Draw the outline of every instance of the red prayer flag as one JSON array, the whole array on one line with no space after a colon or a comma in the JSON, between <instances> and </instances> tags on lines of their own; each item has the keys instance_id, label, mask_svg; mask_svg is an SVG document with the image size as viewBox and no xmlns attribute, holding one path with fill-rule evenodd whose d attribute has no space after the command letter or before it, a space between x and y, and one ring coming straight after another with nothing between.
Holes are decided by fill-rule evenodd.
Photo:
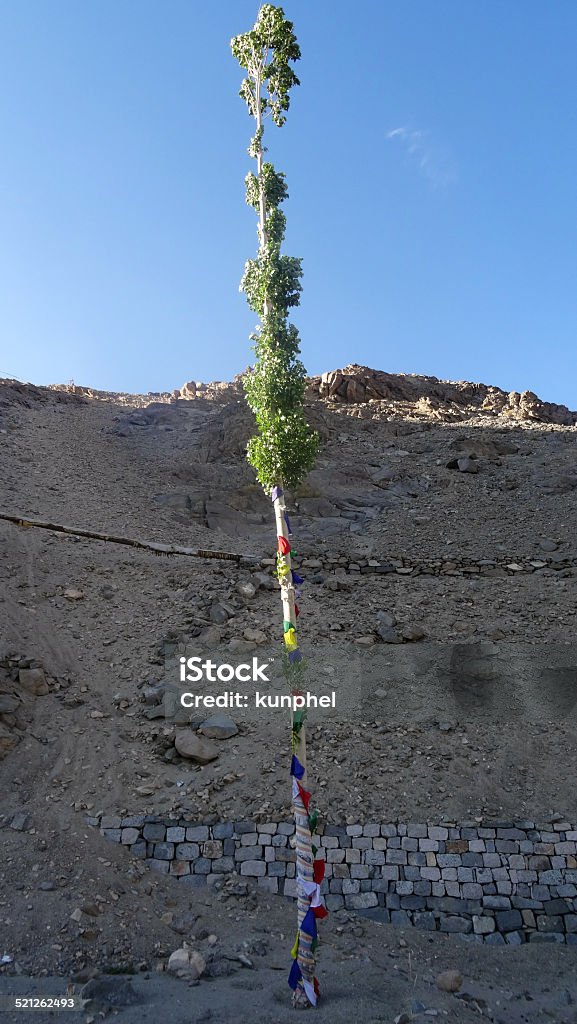
<instances>
[{"instance_id":1,"label":"red prayer flag","mask_svg":"<svg viewBox=\"0 0 577 1024\"><path fill-rule=\"evenodd\" d=\"M313 913L316 918L322 919L328 916L328 910L323 906L316 907L312 907Z\"/></svg>"},{"instance_id":2,"label":"red prayer flag","mask_svg":"<svg viewBox=\"0 0 577 1024\"><path fill-rule=\"evenodd\" d=\"M318 859L313 861L313 879L316 884L321 884L324 878L325 872L325 863L324 859Z\"/></svg>"},{"instance_id":3,"label":"red prayer flag","mask_svg":"<svg viewBox=\"0 0 577 1024\"><path fill-rule=\"evenodd\" d=\"M308 809L311 798L311 793L307 791L298 783L298 789L304 806L306 811L308 812Z\"/></svg>"}]
</instances>

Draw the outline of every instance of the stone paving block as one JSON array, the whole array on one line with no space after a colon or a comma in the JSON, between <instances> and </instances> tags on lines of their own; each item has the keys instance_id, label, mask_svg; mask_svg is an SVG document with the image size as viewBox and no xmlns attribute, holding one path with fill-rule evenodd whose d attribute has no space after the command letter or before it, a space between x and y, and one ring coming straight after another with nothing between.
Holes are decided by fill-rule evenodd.
<instances>
[{"instance_id":1,"label":"stone paving block","mask_svg":"<svg viewBox=\"0 0 577 1024\"><path fill-rule=\"evenodd\" d=\"M176 826L171 827L167 828L166 835L166 841L174 843L180 843L185 841L185 835L186 831L184 827Z\"/></svg>"},{"instance_id":2,"label":"stone paving block","mask_svg":"<svg viewBox=\"0 0 577 1024\"><path fill-rule=\"evenodd\" d=\"M159 842L165 840L166 830L164 824L146 824L143 829L143 837L147 840Z\"/></svg>"},{"instance_id":3,"label":"stone paving block","mask_svg":"<svg viewBox=\"0 0 577 1024\"><path fill-rule=\"evenodd\" d=\"M186 841L198 842L210 839L209 838L209 830L207 826L194 826L186 828Z\"/></svg>"},{"instance_id":4,"label":"stone paving block","mask_svg":"<svg viewBox=\"0 0 577 1024\"><path fill-rule=\"evenodd\" d=\"M246 860L241 863L240 868L240 874L254 877L263 876L266 874L266 864L260 860Z\"/></svg>"},{"instance_id":5,"label":"stone paving block","mask_svg":"<svg viewBox=\"0 0 577 1024\"><path fill-rule=\"evenodd\" d=\"M140 837L139 829L130 827L122 828L120 841L124 845L132 845L136 843Z\"/></svg>"}]
</instances>

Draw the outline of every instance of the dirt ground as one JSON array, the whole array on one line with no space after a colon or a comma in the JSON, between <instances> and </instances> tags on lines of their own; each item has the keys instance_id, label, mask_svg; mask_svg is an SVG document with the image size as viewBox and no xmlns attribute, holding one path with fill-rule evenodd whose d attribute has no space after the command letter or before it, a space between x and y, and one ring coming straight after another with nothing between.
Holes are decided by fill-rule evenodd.
<instances>
[{"instance_id":1,"label":"dirt ground","mask_svg":"<svg viewBox=\"0 0 577 1024\"><path fill-rule=\"evenodd\" d=\"M169 720L146 717L145 690L163 679L167 649L179 643L259 651L254 629L273 641L278 630L278 594L258 577L262 567L184 557L162 558L147 552L0 522L0 660L18 656L44 668L50 692L25 700L27 722L19 742L0 763L2 858L0 901L0 946L14 959L0 969L0 992L53 992L66 981L79 991L91 972L130 971L138 1003L86 1003L83 1021L111 1012L123 1021L219 1021L289 1020L286 974L294 924L291 903L251 891L194 893L153 874L83 824L86 812L180 812L202 821L290 817L285 720L241 721L238 736L220 743L218 760L204 767L168 757L175 729ZM325 444L307 489L294 497L293 527L301 556L448 558L447 551L471 558L576 557L574 462L575 427L483 417L472 410L456 422L369 407L366 419L317 399L310 407ZM248 421L227 390L205 400L173 403L135 396L93 397L0 385L0 511L166 543L271 557L269 509L240 458ZM330 823L366 821L564 817L575 822L576 727L572 712L533 720L479 720L457 713L403 717L399 712L398 646L377 644L394 667L381 704L309 729L310 784L322 819ZM325 996L316 1017L344 1022L361 1009L367 1022L435 1019L502 1022L577 1021L574 950L544 945L507 949L470 946L457 937L407 932L341 911L323 922L319 977ZM380 610L424 634L411 648L417 654L434 644L499 643L514 651L533 646L538 658L567 646L567 665L574 665L575 576L561 572L498 578L359 576L334 589L328 574L313 570L302 593L301 643L328 643L345 656L356 640L374 632ZM207 955L209 970L193 988L161 971L169 954L185 940ZM480 450L478 474L456 473L445 465L459 446L473 439ZM463 971L462 991L446 994L435 986L436 974L447 967ZM374 485L371 467L391 469L389 486ZM490 455L496 438L516 451ZM253 581L255 595L242 597L238 585ZM219 624L210 617L216 603L226 611ZM25 816L21 831L9 823L20 813Z\"/></svg>"}]
</instances>

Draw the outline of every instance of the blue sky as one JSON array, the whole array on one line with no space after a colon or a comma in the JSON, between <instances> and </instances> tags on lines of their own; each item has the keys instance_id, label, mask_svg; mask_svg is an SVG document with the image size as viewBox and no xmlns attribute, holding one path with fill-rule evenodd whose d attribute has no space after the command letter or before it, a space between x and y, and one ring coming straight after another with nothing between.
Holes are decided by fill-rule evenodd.
<instances>
[{"instance_id":1,"label":"blue sky","mask_svg":"<svg viewBox=\"0 0 577 1024\"><path fill-rule=\"evenodd\" d=\"M290 193L286 253L304 257L303 301L294 318L301 330L303 358L311 373L357 361L380 368L536 390L545 398L577 407L577 60L577 6L573 0L359 0L291 0L284 5L304 53L286 127L268 129L269 156L287 175ZM246 152L252 124L237 93L241 75L229 52L230 37L251 27L259 5L238 0L206 4L193 0L0 0L0 372L40 383L67 381L113 390L168 390L188 380L227 379L248 365L254 316L237 290L245 260L256 248L255 214L244 205L244 177L251 164Z\"/></svg>"}]
</instances>

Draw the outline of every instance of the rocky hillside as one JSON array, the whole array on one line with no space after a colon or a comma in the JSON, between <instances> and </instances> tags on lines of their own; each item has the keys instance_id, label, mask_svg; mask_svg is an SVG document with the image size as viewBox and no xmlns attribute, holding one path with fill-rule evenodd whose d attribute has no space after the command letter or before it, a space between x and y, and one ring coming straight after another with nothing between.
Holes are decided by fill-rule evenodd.
<instances>
[{"instance_id":1,"label":"rocky hillside","mask_svg":"<svg viewBox=\"0 0 577 1024\"><path fill-rule=\"evenodd\" d=\"M167 660L192 647L246 656L265 650L279 635L279 601L271 571L275 545L269 508L242 454L252 427L238 381L205 385L193 381L173 393L134 396L102 393L73 385L47 388L0 380L1 516L239 556L236 560L158 556L147 550L0 520L0 766L8 844L5 883L15 942L26 964L67 970L80 940L68 913L102 894L103 850L82 825L86 813L183 815L196 820L279 820L289 815L286 720L242 721L215 743L218 755L203 765L178 751L175 723L163 714ZM575 590L577 579L577 414L532 394L349 366L309 380L306 411L323 440L317 467L289 500L299 567L304 577L300 624L303 648L324 645L339 657L376 657L381 676L359 692L358 708L339 719L315 722L310 735L311 783L322 818L331 823L394 819L429 821L560 815L575 822L576 726L570 692L574 682ZM452 686L456 678L490 688L498 704L503 678L532 686L538 711L472 717L458 700L445 707L428 703L426 686ZM26 911L40 881L61 918L57 953L44 938L36 961ZM126 888L119 901L135 928L134 949L150 964L149 944L167 937L144 919ZM84 940L87 963L114 949L114 898L106 896L101 937ZM111 853L108 886L118 895L121 850ZM131 946L124 933L116 943L123 958ZM80 913L87 933L98 932ZM201 723L184 723L192 736Z\"/></svg>"}]
</instances>

